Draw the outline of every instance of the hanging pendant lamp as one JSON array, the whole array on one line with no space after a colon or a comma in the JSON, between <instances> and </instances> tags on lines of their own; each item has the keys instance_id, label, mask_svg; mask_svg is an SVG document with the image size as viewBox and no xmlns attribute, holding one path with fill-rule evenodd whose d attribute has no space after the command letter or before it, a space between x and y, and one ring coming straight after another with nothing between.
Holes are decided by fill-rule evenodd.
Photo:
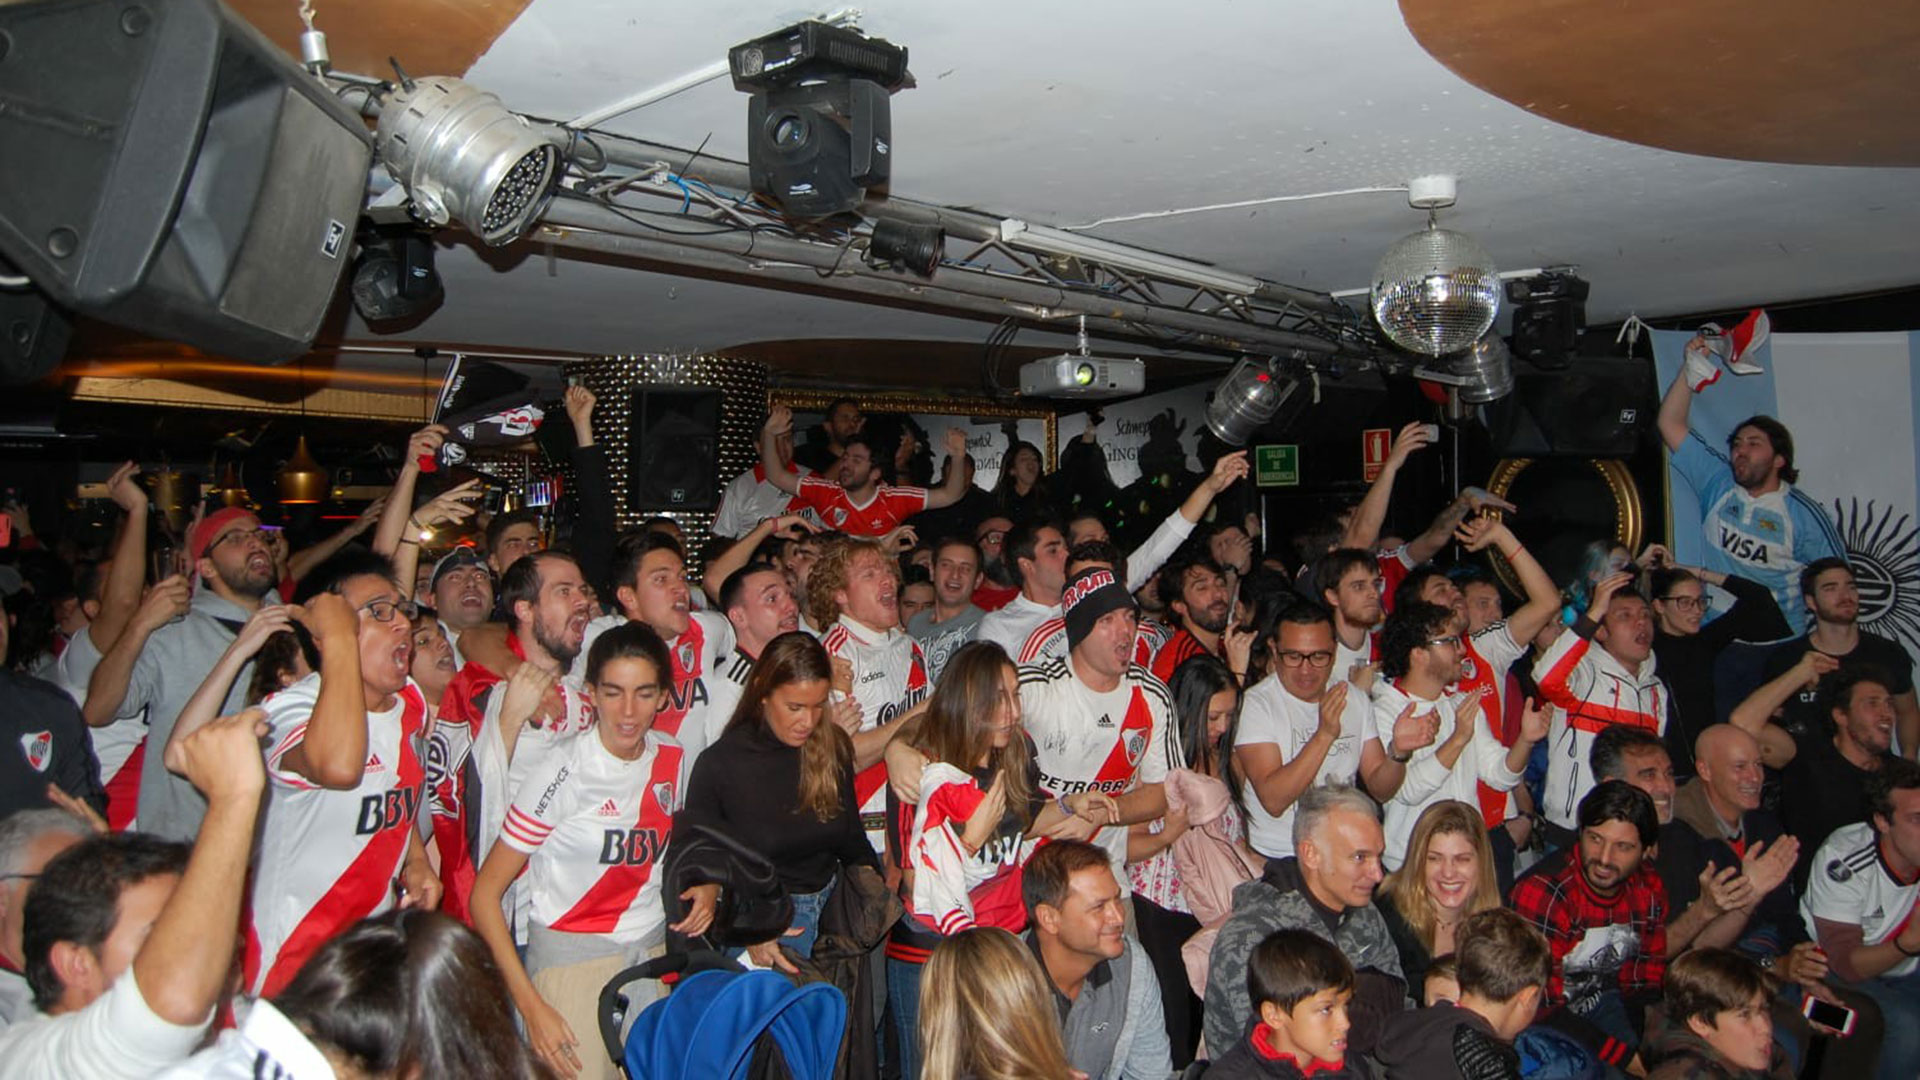
<instances>
[{"instance_id":1,"label":"hanging pendant lamp","mask_svg":"<svg viewBox=\"0 0 1920 1080\"><path fill-rule=\"evenodd\" d=\"M329 474L310 453L305 436L301 434L294 453L279 473L278 484L281 503L285 505L303 505L320 503L328 493Z\"/></svg>"}]
</instances>

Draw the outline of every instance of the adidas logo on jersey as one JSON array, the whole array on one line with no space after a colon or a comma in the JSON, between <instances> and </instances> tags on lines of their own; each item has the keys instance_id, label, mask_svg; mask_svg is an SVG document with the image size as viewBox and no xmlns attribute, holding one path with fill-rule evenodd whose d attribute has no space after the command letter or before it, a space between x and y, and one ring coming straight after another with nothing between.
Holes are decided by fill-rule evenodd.
<instances>
[{"instance_id":1,"label":"adidas logo on jersey","mask_svg":"<svg viewBox=\"0 0 1920 1080\"><path fill-rule=\"evenodd\" d=\"M1110 714L1102 714L1096 724L1097 728L1111 728L1115 726Z\"/></svg>"},{"instance_id":2,"label":"adidas logo on jersey","mask_svg":"<svg viewBox=\"0 0 1920 1080\"><path fill-rule=\"evenodd\" d=\"M375 753L370 755L365 767L365 771L372 772L381 770L385 767L376 753Z\"/></svg>"},{"instance_id":3,"label":"adidas logo on jersey","mask_svg":"<svg viewBox=\"0 0 1920 1080\"><path fill-rule=\"evenodd\" d=\"M597 811L598 816L609 817L616 817L620 816L619 807L614 799L609 798L601 805Z\"/></svg>"}]
</instances>

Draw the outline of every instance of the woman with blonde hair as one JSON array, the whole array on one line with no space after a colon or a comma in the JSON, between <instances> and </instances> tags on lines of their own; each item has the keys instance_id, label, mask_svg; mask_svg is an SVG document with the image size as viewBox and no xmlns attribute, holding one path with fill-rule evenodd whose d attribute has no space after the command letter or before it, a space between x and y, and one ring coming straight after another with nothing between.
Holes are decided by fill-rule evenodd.
<instances>
[{"instance_id":1,"label":"woman with blonde hair","mask_svg":"<svg viewBox=\"0 0 1920 1080\"><path fill-rule=\"evenodd\" d=\"M1416 821L1402 867L1383 881L1379 906L1398 951L1411 994L1419 1000L1427 969L1435 958L1453 953L1457 926L1468 915L1502 905L1485 825L1477 808L1459 801L1447 800L1431 804Z\"/></svg>"},{"instance_id":2,"label":"woman with blonde hair","mask_svg":"<svg viewBox=\"0 0 1920 1080\"><path fill-rule=\"evenodd\" d=\"M942 941L932 952L922 976L919 1036L923 1051L922 1075L949 1080L1059 1080L1078 1075L1068 1064L1051 989L1034 953L1012 934L999 928L980 927L961 932Z\"/></svg>"},{"instance_id":3,"label":"woman with blonde hair","mask_svg":"<svg viewBox=\"0 0 1920 1080\"><path fill-rule=\"evenodd\" d=\"M782 945L810 957L821 913L844 865L879 866L862 828L855 791L851 739L826 716L832 670L826 650L812 636L796 631L776 636L759 655L732 717L720 737L697 759L688 784L687 802L674 823L682 831L701 824L731 837L768 859L795 905L795 924L788 936L747 948L758 965L794 972L794 965L779 953Z\"/></svg>"}]
</instances>

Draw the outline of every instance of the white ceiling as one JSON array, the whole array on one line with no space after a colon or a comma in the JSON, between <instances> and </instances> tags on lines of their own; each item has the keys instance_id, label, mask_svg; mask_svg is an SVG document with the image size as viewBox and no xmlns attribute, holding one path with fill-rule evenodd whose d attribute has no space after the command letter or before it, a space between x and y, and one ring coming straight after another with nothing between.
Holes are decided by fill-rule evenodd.
<instances>
[{"instance_id":1,"label":"white ceiling","mask_svg":"<svg viewBox=\"0 0 1920 1080\"><path fill-rule=\"evenodd\" d=\"M1627 144L1554 124L1473 88L1429 57L1406 30L1397 5L1379 0L1188 0L1179 6L1130 0L975 0L967 4L868 0L861 27L909 48L918 87L893 97L894 193L1057 225L1180 207L1405 183L1418 174L1457 175L1461 202L1441 220L1482 240L1503 270L1572 263L1592 284L1589 320L1600 322L1911 285L1920 282L1913 237L1920 234L1920 178L1913 170L1766 165L1695 157ZM406 337L524 349L607 352L708 350L766 340L837 337L981 340L987 324L672 277L536 254L501 272L463 245L442 253L446 305ZM729 46L818 12L744 0L669 5L618 0L535 0L466 75L520 112L566 120L721 58ZM1368 193L1103 226L1094 233L1325 291L1364 287L1383 248L1424 221L1398 193ZM608 123L614 131L744 161L746 99L723 78ZM374 337L356 321L348 337Z\"/></svg>"}]
</instances>

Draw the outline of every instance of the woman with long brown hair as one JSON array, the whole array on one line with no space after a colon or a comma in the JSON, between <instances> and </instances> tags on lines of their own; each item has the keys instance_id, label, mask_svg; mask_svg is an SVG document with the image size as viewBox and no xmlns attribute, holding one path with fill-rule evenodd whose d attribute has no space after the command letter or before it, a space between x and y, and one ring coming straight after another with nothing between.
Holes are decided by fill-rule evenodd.
<instances>
[{"instance_id":1,"label":"woman with long brown hair","mask_svg":"<svg viewBox=\"0 0 1920 1080\"><path fill-rule=\"evenodd\" d=\"M822 910L842 865L878 866L876 856L862 829L853 775L853 752L849 736L826 716L832 672L827 653L816 639L800 631L775 637L760 654L725 731L696 761L676 827L707 826L730 836L770 860L795 905L795 934L748 948L748 955L760 966L794 970L778 949L783 944L804 956L810 956Z\"/></svg>"},{"instance_id":2,"label":"woman with long brown hair","mask_svg":"<svg viewBox=\"0 0 1920 1080\"><path fill-rule=\"evenodd\" d=\"M1416 821L1402 867L1383 881L1379 906L1399 953L1411 996L1420 1001L1426 972L1434 959L1454 952L1456 928L1466 916L1502 905L1485 824L1476 806L1448 799L1429 806Z\"/></svg>"},{"instance_id":3,"label":"woman with long brown hair","mask_svg":"<svg viewBox=\"0 0 1920 1080\"><path fill-rule=\"evenodd\" d=\"M1039 835L1085 838L1115 818L1111 797L1090 790L1050 802L1039 789L1031 742L1021 728L1017 670L997 643L976 642L959 649L949 661L923 715L909 721L901 734L927 759L918 781L919 805L896 804L894 831L903 866L907 916L896 923L887 942L889 1000L900 1037L901 1075L907 1080L920 1076L915 1035L923 964L944 936L982 925L1017 932L1026 927L1020 869Z\"/></svg>"},{"instance_id":4,"label":"woman with long brown hair","mask_svg":"<svg viewBox=\"0 0 1920 1080\"><path fill-rule=\"evenodd\" d=\"M922 1075L950 1080L1057 1080L1078 1075L1068 1064L1051 989L1036 957L1017 937L1001 929L984 927L967 930L942 941L933 951L923 974L919 1035L924 1054Z\"/></svg>"}]
</instances>

